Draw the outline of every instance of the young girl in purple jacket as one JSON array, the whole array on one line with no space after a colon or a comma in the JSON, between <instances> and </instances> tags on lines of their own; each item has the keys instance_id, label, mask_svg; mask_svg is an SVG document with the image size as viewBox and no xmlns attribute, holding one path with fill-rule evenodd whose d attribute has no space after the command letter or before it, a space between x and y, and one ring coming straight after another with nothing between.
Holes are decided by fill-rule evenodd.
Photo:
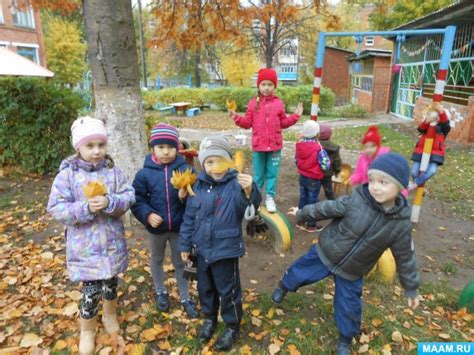
<instances>
[{"instance_id":1,"label":"young girl in purple jacket","mask_svg":"<svg viewBox=\"0 0 474 355\"><path fill-rule=\"evenodd\" d=\"M266 181L266 207L269 212L276 212L276 206L274 200L276 193L277 182L279 173L282 144L283 142L282 129L287 128L296 123L303 113L303 107L300 102L292 115L286 115L283 101L274 94L277 84L277 74L274 69L259 69L257 82L258 90L257 96L250 100L245 116L240 116L233 111L229 111L230 115L238 126L247 129L252 128L253 172L253 176L258 188L262 191Z\"/></svg>"},{"instance_id":2,"label":"young girl in purple jacket","mask_svg":"<svg viewBox=\"0 0 474 355\"><path fill-rule=\"evenodd\" d=\"M135 195L123 172L115 166L113 160L106 154L107 146L107 136L104 123L100 120L89 117L80 117L71 125L72 143L76 153L61 163L60 170L53 183L48 204L48 212L65 226L67 268L71 281L83 282L83 295L80 305L80 335L79 354L93 354L95 347L96 323L100 299L103 298L103 311L102 322L107 333L111 334L120 330L116 314L118 274L125 271L128 265L128 255L121 217L135 200ZM90 182L102 182L105 186L106 194L87 198L82 188Z\"/></svg>"}]
</instances>

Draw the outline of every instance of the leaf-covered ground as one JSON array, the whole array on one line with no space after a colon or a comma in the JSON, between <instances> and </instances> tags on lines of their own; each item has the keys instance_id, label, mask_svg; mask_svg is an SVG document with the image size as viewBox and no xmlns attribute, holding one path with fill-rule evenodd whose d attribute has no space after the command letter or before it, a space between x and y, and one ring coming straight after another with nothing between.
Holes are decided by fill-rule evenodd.
<instances>
[{"instance_id":1,"label":"leaf-covered ground","mask_svg":"<svg viewBox=\"0 0 474 355\"><path fill-rule=\"evenodd\" d=\"M0 205L0 353L68 354L77 352L78 338L77 306L81 295L79 285L70 283L67 277L62 229L46 215L45 205L51 179L18 174L13 171L6 178L0 179L2 196ZM269 286L265 286L266 271L250 260L242 260L245 313L241 339L233 352L243 354L292 354L331 353L337 338L337 332L332 318L333 280L304 288L298 293L289 295L282 306L277 307L270 301ZM355 352L395 354L416 353L416 342L421 341L474 341L474 316L457 307L458 292L443 282L424 284L421 289L422 299L421 306L415 312L408 309L399 284L385 285L375 278L369 278L365 284L362 333L353 346ZM169 314L160 314L155 308L146 239L142 229L136 228L126 233L130 249L130 267L121 279L119 309L122 332L119 337L107 336L100 325L97 341L98 354L128 353L135 354L152 354L164 349L173 353L212 353L215 339L202 348L195 339L200 325L199 320L189 320L178 306L178 295L169 260L165 270L170 271L168 283L171 290L172 306ZM245 259L255 258L258 253L268 260L267 265L286 267L291 260L280 258L274 254L270 244L263 244L258 241L247 241L249 254ZM312 240L300 235L294 243L311 244ZM299 255L301 248L295 244ZM197 297L194 286L192 295ZM221 324L218 334L224 330Z\"/></svg>"}]
</instances>

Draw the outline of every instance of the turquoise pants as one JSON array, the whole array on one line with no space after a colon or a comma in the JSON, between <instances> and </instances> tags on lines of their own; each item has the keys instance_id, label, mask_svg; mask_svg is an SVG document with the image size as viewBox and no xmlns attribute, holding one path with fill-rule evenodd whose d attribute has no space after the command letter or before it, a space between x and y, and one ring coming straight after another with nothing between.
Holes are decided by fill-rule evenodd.
<instances>
[{"instance_id":1,"label":"turquoise pants","mask_svg":"<svg viewBox=\"0 0 474 355\"><path fill-rule=\"evenodd\" d=\"M277 184L280 167L281 151L275 151L271 152L253 152L253 170L254 178L255 182L262 192L266 181L266 191L269 196L275 197L276 193Z\"/></svg>"}]
</instances>

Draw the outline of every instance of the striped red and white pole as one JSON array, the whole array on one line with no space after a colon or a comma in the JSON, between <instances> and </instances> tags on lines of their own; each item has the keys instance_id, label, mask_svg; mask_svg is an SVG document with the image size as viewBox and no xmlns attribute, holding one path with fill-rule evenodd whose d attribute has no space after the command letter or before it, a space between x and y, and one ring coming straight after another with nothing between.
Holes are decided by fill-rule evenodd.
<instances>
[{"instance_id":1,"label":"striped red and white pole","mask_svg":"<svg viewBox=\"0 0 474 355\"><path fill-rule=\"evenodd\" d=\"M320 100L320 92L322 76L322 69L320 66L319 68L315 68L314 73L314 78L313 91L312 100L311 111L310 115L312 120L317 121L318 117L319 104Z\"/></svg>"},{"instance_id":2,"label":"striped red and white pole","mask_svg":"<svg viewBox=\"0 0 474 355\"><path fill-rule=\"evenodd\" d=\"M436 132L437 121L431 122L425 135L425 139L422 156L420 164L420 175L427 170L430 160L431 154ZM442 102L444 90L446 83L447 73L447 69L440 69L437 73L437 77L435 91L433 97L433 102ZM416 224L419 220L424 191L424 184L418 186L415 193L412 210L411 221Z\"/></svg>"}]
</instances>

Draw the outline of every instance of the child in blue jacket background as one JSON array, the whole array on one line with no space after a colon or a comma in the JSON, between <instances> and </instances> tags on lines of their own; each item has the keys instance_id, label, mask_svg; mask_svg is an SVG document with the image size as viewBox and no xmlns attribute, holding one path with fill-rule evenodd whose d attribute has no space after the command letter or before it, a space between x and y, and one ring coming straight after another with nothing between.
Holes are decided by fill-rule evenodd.
<instances>
[{"instance_id":1,"label":"child in blue jacket background","mask_svg":"<svg viewBox=\"0 0 474 355\"><path fill-rule=\"evenodd\" d=\"M144 167L136 175L133 185L136 192L136 202L131 208L133 214L146 228L150 235L151 255L151 267L158 309L166 312L169 308L169 296L164 283L166 277L163 268L167 241L171 248L171 256L181 300L181 304L191 318L197 318L198 314L194 304L190 298L187 280L183 278L184 265L177 247L179 230L183 220L187 193L185 189L177 190L170 184L173 171L177 170L183 172L189 167L185 162L184 158L177 154L179 143L179 137L177 129L170 125L159 123L152 128L150 138L150 145L153 151L145 158Z\"/></svg>"},{"instance_id":2,"label":"child in blue jacket background","mask_svg":"<svg viewBox=\"0 0 474 355\"><path fill-rule=\"evenodd\" d=\"M220 313L227 327L225 332L216 344L216 351L229 351L240 336L240 325L243 313L239 266L239 258L245 254L244 242L242 236L242 220L246 209L250 202L257 208L261 202L261 195L251 176L238 173L233 169L218 173L214 169L225 159L232 159L232 153L231 148L226 138L222 136L211 136L205 138L200 145L199 160L203 168L193 188L196 195L188 198L184 220L180 230L179 247L183 260L187 261L193 245L196 249L197 255L197 268L198 290L202 313L204 314L204 323L199 333L199 341L204 343L210 340L217 326L217 320L220 304Z\"/></svg>"}]
</instances>

